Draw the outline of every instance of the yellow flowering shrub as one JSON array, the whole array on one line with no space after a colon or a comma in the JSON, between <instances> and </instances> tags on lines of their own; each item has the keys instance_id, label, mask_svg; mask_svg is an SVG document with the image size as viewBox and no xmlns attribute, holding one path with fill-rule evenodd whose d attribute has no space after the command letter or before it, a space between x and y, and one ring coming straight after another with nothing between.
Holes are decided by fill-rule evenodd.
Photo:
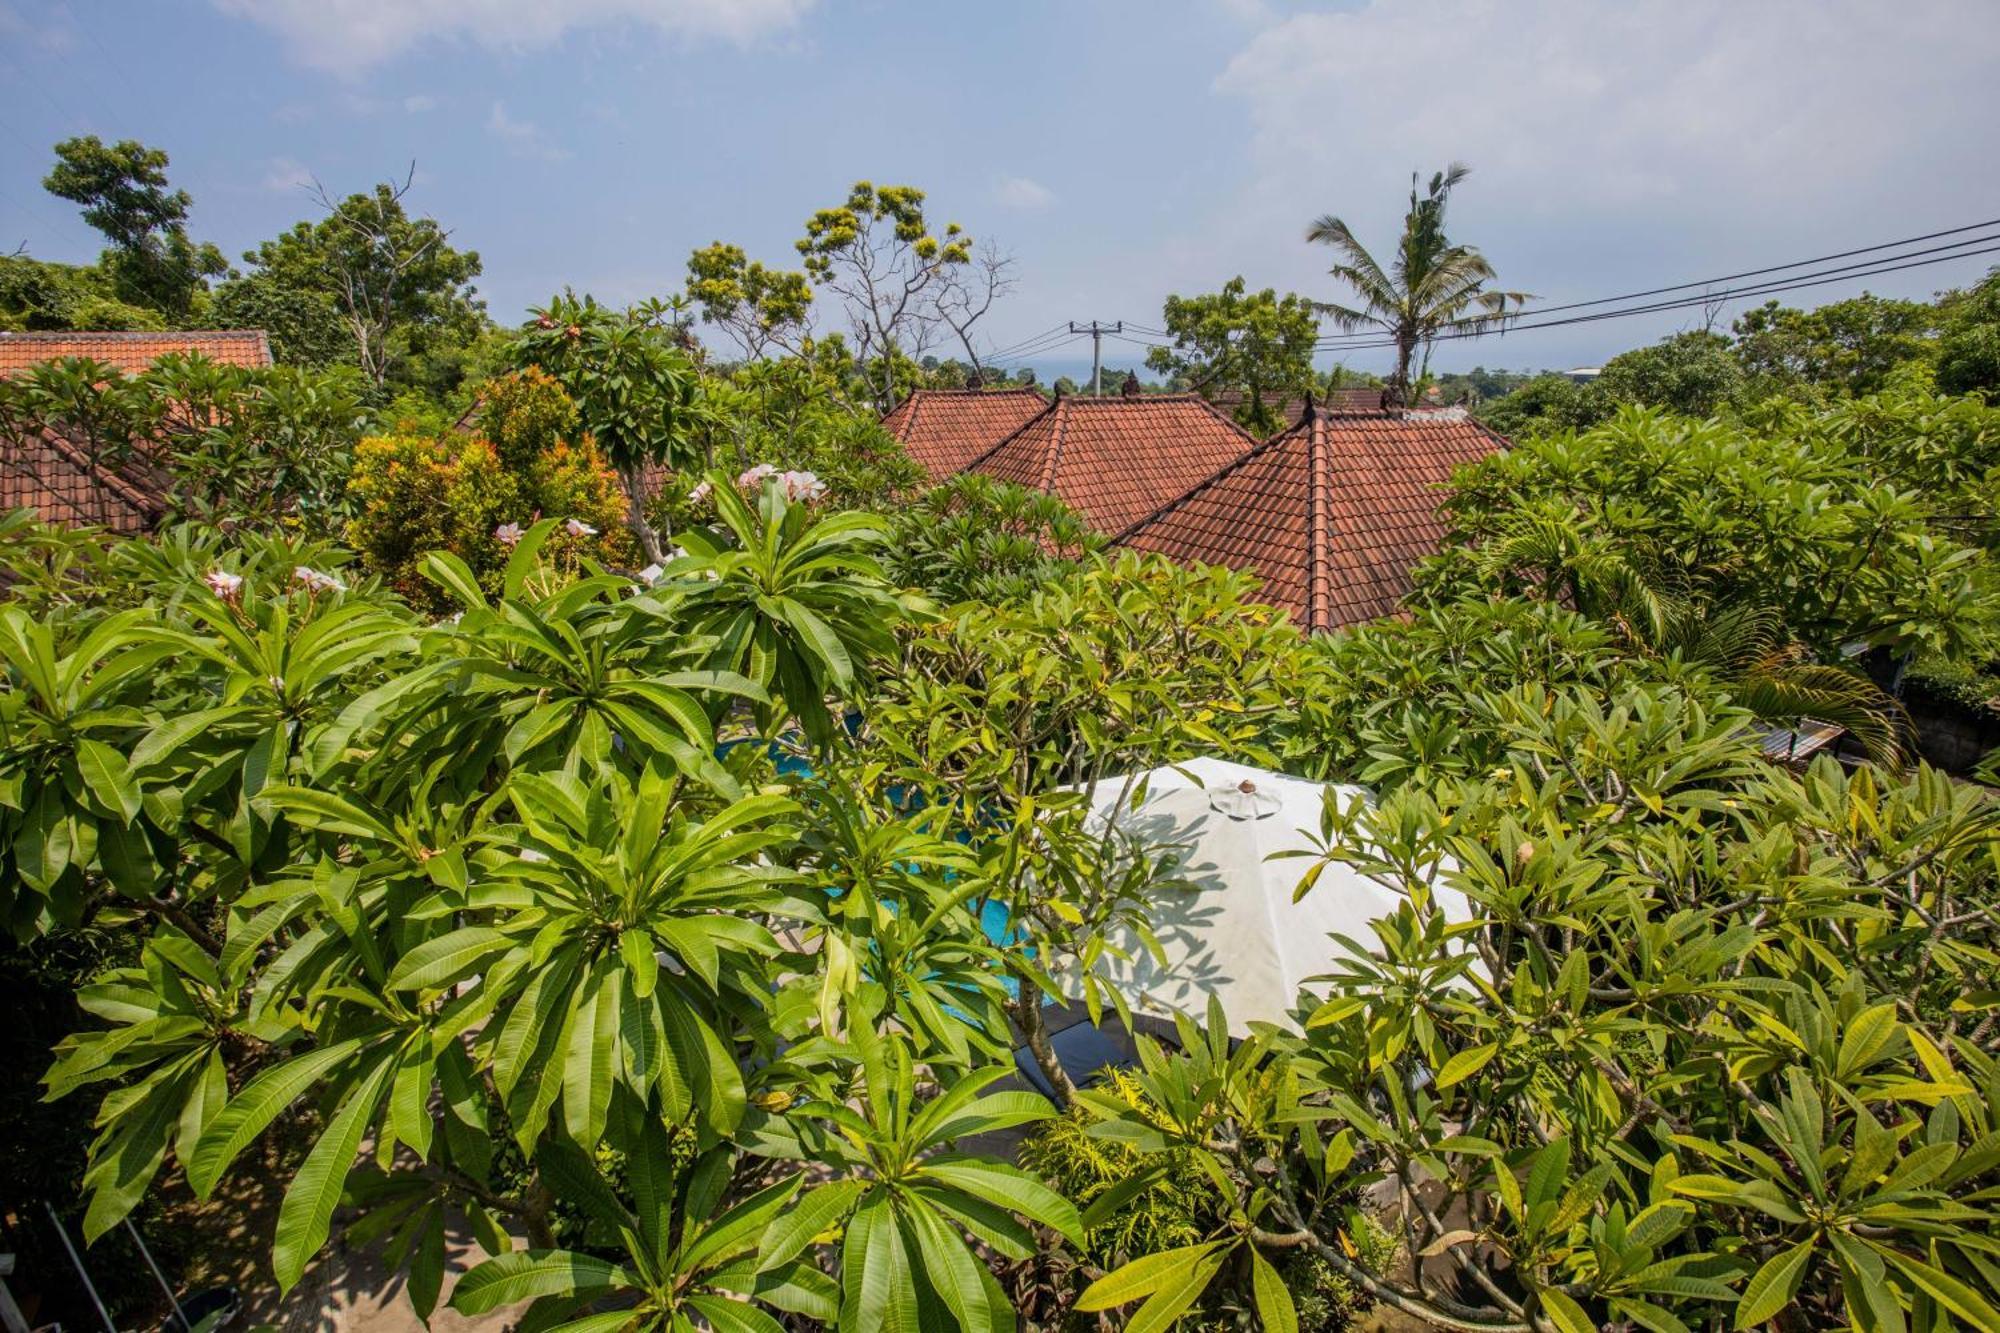
<instances>
[{"instance_id":1,"label":"yellow flowering shrub","mask_svg":"<svg viewBox=\"0 0 2000 1333\"><path fill-rule=\"evenodd\" d=\"M478 434L397 434L363 439L357 446L348 489L355 512L346 535L365 563L416 605L437 611L447 604L417 570L425 553L446 549L462 558L484 585L495 590L513 539L540 518L553 517L565 522L545 549L558 564L574 569L584 558L619 569L632 566L638 550L626 524L626 502L618 479L588 435L576 436L576 409L553 378L532 370L495 381L485 389Z\"/></svg>"}]
</instances>

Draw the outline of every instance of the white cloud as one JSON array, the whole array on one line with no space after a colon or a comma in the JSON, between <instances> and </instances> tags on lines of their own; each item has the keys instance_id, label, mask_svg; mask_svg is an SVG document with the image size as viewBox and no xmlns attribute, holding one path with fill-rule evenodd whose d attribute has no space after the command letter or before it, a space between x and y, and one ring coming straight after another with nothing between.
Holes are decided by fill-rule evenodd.
<instances>
[{"instance_id":1,"label":"white cloud","mask_svg":"<svg viewBox=\"0 0 2000 1333\"><path fill-rule=\"evenodd\" d=\"M492 105L487 122L487 129L519 156L538 158L549 161L561 160L571 156L570 152L554 141L542 128L530 121L516 120L508 114L502 102L496 100Z\"/></svg>"},{"instance_id":2,"label":"white cloud","mask_svg":"<svg viewBox=\"0 0 2000 1333\"><path fill-rule=\"evenodd\" d=\"M1977 164L1991 159L1990 128L2000 110L2000 13L1989 0L1765 0L1635 0L1613 5L1596 0L1373 0L1349 11L1296 13L1263 27L1228 64L1215 86L1248 109L1252 184L1226 198L1205 227L1204 250L1226 256L1260 245L1286 271L1269 276L1321 294L1326 255L1300 241L1308 220L1329 210L1347 218L1370 245L1387 246L1402 212L1410 174L1463 159L1476 170L1453 204L1465 234L1492 255L1503 278L1548 294L1558 283L1587 284L1586 296L1726 271L1740 258L1771 263L1993 216L2000 188Z\"/></svg>"},{"instance_id":3,"label":"white cloud","mask_svg":"<svg viewBox=\"0 0 2000 1333\"><path fill-rule=\"evenodd\" d=\"M276 192L289 192L311 188L315 181L310 171L297 161L288 157L279 157L270 160L261 184L265 190Z\"/></svg>"},{"instance_id":4,"label":"white cloud","mask_svg":"<svg viewBox=\"0 0 2000 1333\"><path fill-rule=\"evenodd\" d=\"M492 49L517 50L547 47L573 29L629 23L651 27L672 36L746 43L793 25L815 0L213 0L223 12L255 21L279 34L299 61L341 73L354 73L440 39L467 40Z\"/></svg>"},{"instance_id":5,"label":"white cloud","mask_svg":"<svg viewBox=\"0 0 2000 1333\"><path fill-rule=\"evenodd\" d=\"M1002 206L1025 211L1038 211L1046 208L1054 202L1055 196L1049 188L1039 182L1025 176L1009 176L1001 179L996 186L994 193L996 201Z\"/></svg>"},{"instance_id":6,"label":"white cloud","mask_svg":"<svg viewBox=\"0 0 2000 1333\"><path fill-rule=\"evenodd\" d=\"M416 94L404 98L402 104L405 111L412 114L427 112L436 108L440 105L440 99L432 95L424 94Z\"/></svg>"}]
</instances>

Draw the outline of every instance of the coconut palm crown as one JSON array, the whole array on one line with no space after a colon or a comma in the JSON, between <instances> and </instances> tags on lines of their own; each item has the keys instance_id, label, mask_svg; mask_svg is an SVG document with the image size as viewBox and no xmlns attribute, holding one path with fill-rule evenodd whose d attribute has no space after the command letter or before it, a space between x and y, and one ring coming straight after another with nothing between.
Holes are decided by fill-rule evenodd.
<instances>
[{"instance_id":1,"label":"coconut palm crown","mask_svg":"<svg viewBox=\"0 0 2000 1333\"><path fill-rule=\"evenodd\" d=\"M1395 260L1386 271L1341 218L1327 213L1310 224L1306 239L1331 246L1342 258L1328 273L1352 287L1359 297L1358 307L1316 302L1321 312L1345 332L1379 329L1393 337L1397 363L1385 386L1388 405L1406 405L1411 395L1411 361L1421 346L1427 363L1430 344L1442 333L1484 330L1497 324L1532 297L1526 293L1487 289L1497 275L1477 248L1451 242L1444 231L1445 213L1450 191L1469 174L1470 168L1455 162L1433 176L1422 195L1413 173L1409 208Z\"/></svg>"}]
</instances>

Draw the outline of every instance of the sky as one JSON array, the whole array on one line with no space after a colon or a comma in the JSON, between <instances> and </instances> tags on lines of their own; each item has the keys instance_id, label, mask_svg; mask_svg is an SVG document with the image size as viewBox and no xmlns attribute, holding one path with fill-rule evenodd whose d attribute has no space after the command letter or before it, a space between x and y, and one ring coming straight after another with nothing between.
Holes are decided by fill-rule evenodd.
<instances>
[{"instance_id":1,"label":"sky","mask_svg":"<svg viewBox=\"0 0 2000 1333\"><path fill-rule=\"evenodd\" d=\"M1032 0L975 5L830 0L0 0L0 248L68 262L93 259L100 244L71 206L40 189L55 140L77 134L139 139L172 154L171 178L195 197L191 231L233 256L314 212L313 181L340 195L416 170L409 202L483 257L482 295L503 322L567 285L619 304L680 289L689 251L719 238L787 267L804 219L861 179L921 186L937 221L954 220L1015 256L1018 285L988 319L988 347L1011 346L1073 319L1160 324L1164 296L1214 290L1231 277L1328 301L1344 296L1304 230L1321 213L1339 214L1381 255L1391 247L1413 173L1461 159L1474 169L1452 200L1451 234L1484 250L1504 284L1552 305L1701 279L2000 218L2000 4L1982 0ZM1702 320L1688 310L1440 346L1435 368L1585 366ZM1875 292L1916 298L1976 279L2000 254L1796 293L1797 305ZM1089 365L1085 339L1031 358L1046 379ZM1106 364L1133 365L1145 349L1107 338ZM1379 372L1385 353L1364 352L1346 363Z\"/></svg>"}]
</instances>

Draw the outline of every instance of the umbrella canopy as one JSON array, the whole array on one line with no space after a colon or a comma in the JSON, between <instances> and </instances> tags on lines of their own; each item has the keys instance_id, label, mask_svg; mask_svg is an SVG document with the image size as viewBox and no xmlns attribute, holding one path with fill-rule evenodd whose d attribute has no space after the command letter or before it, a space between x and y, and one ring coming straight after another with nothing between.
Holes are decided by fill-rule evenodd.
<instances>
[{"instance_id":1,"label":"umbrella canopy","mask_svg":"<svg viewBox=\"0 0 2000 1333\"><path fill-rule=\"evenodd\" d=\"M1328 937L1338 932L1366 945L1375 939L1369 922L1394 911L1405 899L1396 890L1345 865L1329 864L1303 900L1293 902L1294 890L1312 863L1308 857L1271 857L1280 852L1314 852L1326 785L1207 757L1146 774L1146 798L1135 807L1119 808L1134 787L1125 777L1102 780L1093 794L1093 811L1143 847L1170 848L1178 865L1151 901L1152 928L1166 958L1163 967L1129 929L1110 938L1127 959L1104 958L1096 973L1127 998L1135 1012L1165 1016L1178 1009L1199 1016L1213 995L1222 1000L1232 1036L1247 1036L1253 1020L1296 1027L1290 1015L1305 980L1328 972L1342 946ZM1471 918L1462 893L1439 885L1435 899L1452 922ZM1367 795L1361 787L1335 786L1342 798Z\"/></svg>"}]
</instances>

